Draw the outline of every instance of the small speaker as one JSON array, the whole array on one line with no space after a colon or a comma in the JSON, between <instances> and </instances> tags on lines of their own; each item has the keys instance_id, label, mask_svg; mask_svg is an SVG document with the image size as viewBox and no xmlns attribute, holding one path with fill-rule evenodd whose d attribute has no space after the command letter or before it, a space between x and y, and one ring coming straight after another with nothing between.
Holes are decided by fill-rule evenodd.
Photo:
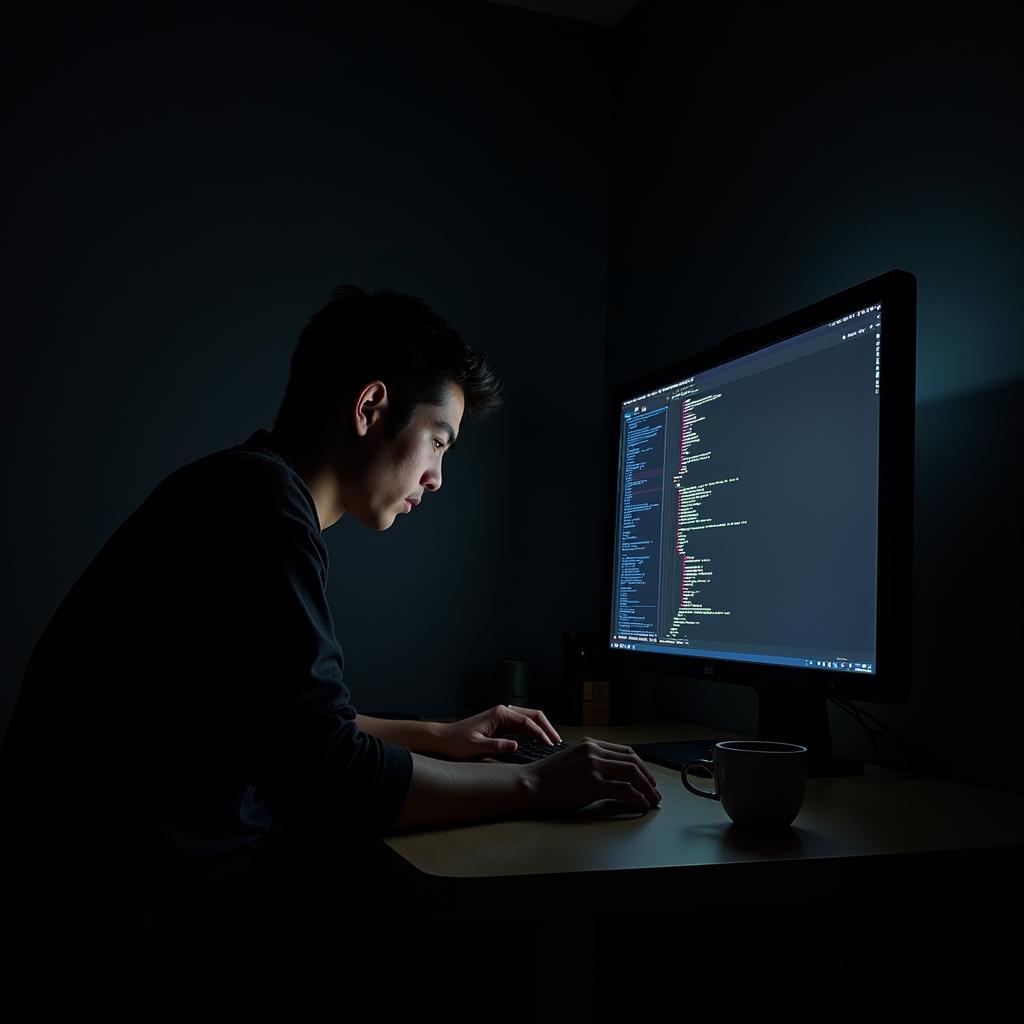
<instances>
[{"instance_id":1,"label":"small speaker","mask_svg":"<svg viewBox=\"0 0 1024 1024\"><path fill-rule=\"evenodd\" d=\"M527 664L521 661L511 660L502 660L495 662L493 676L493 685L497 703L508 704L515 706L529 706L529 673Z\"/></svg>"}]
</instances>

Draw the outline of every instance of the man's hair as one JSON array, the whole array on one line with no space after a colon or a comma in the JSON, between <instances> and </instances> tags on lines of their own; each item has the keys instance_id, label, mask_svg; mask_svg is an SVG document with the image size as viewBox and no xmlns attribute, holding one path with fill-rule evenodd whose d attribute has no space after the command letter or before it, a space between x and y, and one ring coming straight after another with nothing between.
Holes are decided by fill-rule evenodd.
<instances>
[{"instance_id":1,"label":"man's hair","mask_svg":"<svg viewBox=\"0 0 1024 1024\"><path fill-rule=\"evenodd\" d=\"M486 415L501 406L501 385L482 355L472 350L451 325L421 299L387 289L371 292L352 285L340 285L332 291L328 302L314 314L301 333L293 354L286 392L274 422L274 430L307 435L319 433L341 403L351 401L369 381L380 379L387 388L393 433L408 424L418 404L442 404L449 385L456 384L465 395L465 415Z\"/></svg>"}]
</instances>

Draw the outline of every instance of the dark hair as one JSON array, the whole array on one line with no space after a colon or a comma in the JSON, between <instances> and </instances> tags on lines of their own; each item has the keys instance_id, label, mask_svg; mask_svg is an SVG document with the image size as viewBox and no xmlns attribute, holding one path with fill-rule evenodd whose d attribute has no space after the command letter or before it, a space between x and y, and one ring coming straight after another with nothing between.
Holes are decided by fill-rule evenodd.
<instances>
[{"instance_id":1,"label":"dark hair","mask_svg":"<svg viewBox=\"0 0 1024 1024\"><path fill-rule=\"evenodd\" d=\"M370 380L381 379L388 389L392 431L397 432L409 422L418 404L441 404L451 383L459 386L465 395L465 415L487 415L501 406L501 385L482 355L472 350L451 325L421 299L386 289L371 293L353 285L340 285L331 292L329 301L313 315L301 333L291 359L291 369L286 391L274 422L274 430L310 435L320 431L341 402L349 400Z\"/></svg>"}]
</instances>

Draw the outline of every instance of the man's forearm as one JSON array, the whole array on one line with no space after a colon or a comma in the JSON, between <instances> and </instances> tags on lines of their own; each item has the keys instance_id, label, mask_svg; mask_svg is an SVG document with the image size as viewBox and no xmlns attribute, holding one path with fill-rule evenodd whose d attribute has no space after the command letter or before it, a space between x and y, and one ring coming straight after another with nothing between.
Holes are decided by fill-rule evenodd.
<instances>
[{"instance_id":1,"label":"man's forearm","mask_svg":"<svg viewBox=\"0 0 1024 1024\"><path fill-rule=\"evenodd\" d=\"M440 828L466 823L513 818L534 808L536 799L528 776L522 765L493 762L447 762L414 754L412 778L406 800L394 826L394 831L433 827Z\"/></svg>"},{"instance_id":2,"label":"man's forearm","mask_svg":"<svg viewBox=\"0 0 1024 1024\"><path fill-rule=\"evenodd\" d=\"M358 714L355 720L357 725L361 730L395 745L406 747L415 753L430 755L444 755L442 723L401 720L379 719Z\"/></svg>"}]
</instances>

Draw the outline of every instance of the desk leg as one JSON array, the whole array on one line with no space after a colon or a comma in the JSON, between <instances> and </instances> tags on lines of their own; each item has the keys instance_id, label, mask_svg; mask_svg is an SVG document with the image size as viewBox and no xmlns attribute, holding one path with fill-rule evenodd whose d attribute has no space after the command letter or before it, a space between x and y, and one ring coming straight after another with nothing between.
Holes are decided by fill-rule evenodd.
<instances>
[{"instance_id":1,"label":"desk leg","mask_svg":"<svg viewBox=\"0 0 1024 1024\"><path fill-rule=\"evenodd\" d=\"M595 959L596 949L593 922L574 920L539 923L532 970L532 1004L536 1011L536 1024L590 1024L595 1020Z\"/></svg>"}]
</instances>

